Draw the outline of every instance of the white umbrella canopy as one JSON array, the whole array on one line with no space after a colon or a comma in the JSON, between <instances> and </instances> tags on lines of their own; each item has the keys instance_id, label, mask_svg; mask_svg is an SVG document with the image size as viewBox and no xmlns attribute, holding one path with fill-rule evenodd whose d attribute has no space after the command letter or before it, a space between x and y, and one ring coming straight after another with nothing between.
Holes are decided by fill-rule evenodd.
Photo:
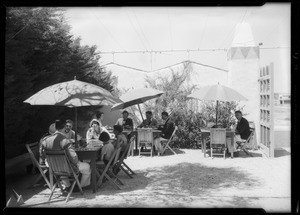
<instances>
[{"instance_id":1,"label":"white umbrella canopy","mask_svg":"<svg viewBox=\"0 0 300 215\"><path fill-rule=\"evenodd\" d=\"M247 98L246 98L238 92L231 88L217 84L218 85L207 86L197 89L187 97L190 98L195 98L200 100L204 100L221 101L236 101L247 100Z\"/></svg>"},{"instance_id":2,"label":"white umbrella canopy","mask_svg":"<svg viewBox=\"0 0 300 215\"><path fill-rule=\"evenodd\" d=\"M108 91L96 85L81 81L77 80L71 80L73 81L64 82L52 85L41 90L33 95L29 98L23 102L33 105L52 105L74 107L89 106L112 105L119 102L123 102L121 100L115 97Z\"/></svg>"},{"instance_id":3,"label":"white umbrella canopy","mask_svg":"<svg viewBox=\"0 0 300 215\"><path fill-rule=\"evenodd\" d=\"M218 83L217 85L206 86L196 90L187 97L189 98L193 98L201 100L214 101L216 101L216 125L217 123L218 117L217 112L218 114L218 105L219 101L228 101L228 102L232 101L236 101L247 100L245 97L235 90L231 88L224 86L223 86Z\"/></svg>"},{"instance_id":4,"label":"white umbrella canopy","mask_svg":"<svg viewBox=\"0 0 300 215\"><path fill-rule=\"evenodd\" d=\"M111 110L113 111L114 110L123 109L130 106L134 105L138 105L139 110L143 120L143 117L139 104L144 103L144 102L160 96L165 92L151 88L138 88L130 90L121 96L120 98L123 102L118 103L112 106Z\"/></svg>"},{"instance_id":5,"label":"white umbrella canopy","mask_svg":"<svg viewBox=\"0 0 300 215\"><path fill-rule=\"evenodd\" d=\"M77 133L77 107L88 106L93 106L112 105L123 101L118 98L114 97L110 92L103 88L93 84L76 80L76 76L72 81L63 82L49 86L39 91L23 102L28 103L32 105L46 105L65 106L75 108L75 131L77 135ZM78 138L76 134L74 138ZM77 141L76 146L77 148Z\"/></svg>"}]
</instances>

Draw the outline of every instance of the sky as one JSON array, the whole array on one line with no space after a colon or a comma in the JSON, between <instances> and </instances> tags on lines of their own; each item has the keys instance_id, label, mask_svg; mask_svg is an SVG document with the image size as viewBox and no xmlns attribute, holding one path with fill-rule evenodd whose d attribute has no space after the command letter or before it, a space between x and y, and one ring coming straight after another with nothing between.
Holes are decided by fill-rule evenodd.
<instances>
[{"instance_id":1,"label":"sky","mask_svg":"<svg viewBox=\"0 0 300 215\"><path fill-rule=\"evenodd\" d=\"M259 62L262 67L274 62L274 91L281 93L290 93L290 64L291 10L290 3L269 3L258 7L132 7L76 7L66 8L65 16L73 35L82 39L82 45L96 45L101 56L100 65L104 65L112 62L139 69L150 71L158 69L184 61L189 60L223 69L228 70L227 51L232 45L235 34L241 30L240 23L248 23L251 27L253 41L250 42L254 45L260 45L260 57Z\"/></svg>"}]
</instances>

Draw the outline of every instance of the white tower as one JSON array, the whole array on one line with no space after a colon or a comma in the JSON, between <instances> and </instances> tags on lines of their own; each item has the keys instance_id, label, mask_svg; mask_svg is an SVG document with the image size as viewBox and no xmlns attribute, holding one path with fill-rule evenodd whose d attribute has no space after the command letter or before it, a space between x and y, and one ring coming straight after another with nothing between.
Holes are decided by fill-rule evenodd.
<instances>
[{"instance_id":1,"label":"white tower","mask_svg":"<svg viewBox=\"0 0 300 215\"><path fill-rule=\"evenodd\" d=\"M234 39L230 48L227 53L228 67L229 70L228 75L228 85L239 92L249 100L247 101L240 101L240 105L244 106L243 113L248 121L252 121L255 123L256 135L258 138L259 136L259 85L258 81L259 75L259 48L256 44L253 37L251 27L248 23L244 22L237 26L236 27L235 32Z\"/></svg>"}]
</instances>

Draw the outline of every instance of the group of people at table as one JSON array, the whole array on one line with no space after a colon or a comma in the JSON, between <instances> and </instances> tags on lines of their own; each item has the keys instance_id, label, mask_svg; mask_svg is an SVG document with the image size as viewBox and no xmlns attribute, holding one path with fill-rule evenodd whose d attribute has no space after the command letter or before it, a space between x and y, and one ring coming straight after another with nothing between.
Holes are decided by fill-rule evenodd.
<instances>
[{"instance_id":1,"label":"group of people at table","mask_svg":"<svg viewBox=\"0 0 300 215\"><path fill-rule=\"evenodd\" d=\"M88 161L79 161L74 147L75 139L75 132L72 130L73 124L72 120L63 121L58 119L50 125L48 133L41 138L39 148L40 164L47 164L46 158L44 150L66 150L72 166L76 172L80 172L81 176L80 183L83 188L89 186L91 182L91 169ZM113 133L109 131L106 126L102 126L103 112L96 112L95 116L91 121L88 129L86 133L86 145L95 144L100 144L102 147L98 159L107 164L113 154L114 150L121 147L121 155L129 142L130 135L129 137L124 134L123 129L128 130L134 130L133 120L129 116L129 114L125 109L122 113L123 117L117 120L117 121L113 127ZM146 119L136 128L152 128L162 130L159 135L154 137L154 151L160 152L164 149L161 144L161 140L168 140L171 136L175 128L175 124L170 118L168 113L164 111L160 114L165 124L159 125L157 120L153 118L151 111L146 111ZM238 121L235 131L236 131L234 142L247 139L250 134L250 130L248 121L242 117L242 113L236 110L235 115ZM70 188L70 183L67 178L62 180L63 187L67 192ZM228 146L228 151L235 150L235 146Z\"/></svg>"}]
</instances>

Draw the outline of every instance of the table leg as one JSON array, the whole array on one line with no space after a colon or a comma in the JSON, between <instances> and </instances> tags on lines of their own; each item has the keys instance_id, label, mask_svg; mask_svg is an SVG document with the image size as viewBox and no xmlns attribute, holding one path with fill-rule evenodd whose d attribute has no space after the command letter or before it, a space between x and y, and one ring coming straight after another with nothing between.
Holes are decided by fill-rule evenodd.
<instances>
[{"instance_id":1,"label":"table leg","mask_svg":"<svg viewBox=\"0 0 300 215\"><path fill-rule=\"evenodd\" d=\"M206 157L206 138L203 138L203 142L202 140L203 144L203 148L204 152L202 153L204 153L204 157Z\"/></svg>"},{"instance_id":2,"label":"table leg","mask_svg":"<svg viewBox=\"0 0 300 215\"><path fill-rule=\"evenodd\" d=\"M96 167L96 159L94 158L92 159L91 160L91 172L92 170L91 175L91 181L93 192L94 193L95 193L97 188L96 181L96 170L97 172Z\"/></svg>"},{"instance_id":3,"label":"table leg","mask_svg":"<svg viewBox=\"0 0 300 215\"><path fill-rule=\"evenodd\" d=\"M234 149L234 134L231 134L231 144ZM231 153L231 158L233 158L233 150Z\"/></svg>"}]
</instances>

